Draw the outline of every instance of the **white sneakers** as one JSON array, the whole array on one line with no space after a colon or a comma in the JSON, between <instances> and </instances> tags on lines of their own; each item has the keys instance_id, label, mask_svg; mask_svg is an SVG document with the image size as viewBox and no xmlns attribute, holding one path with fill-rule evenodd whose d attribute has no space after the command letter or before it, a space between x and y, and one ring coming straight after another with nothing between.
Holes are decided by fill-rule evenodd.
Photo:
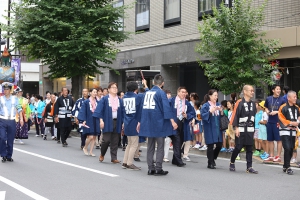
<instances>
[{"instance_id":1,"label":"white sneakers","mask_svg":"<svg viewBox=\"0 0 300 200\"><path fill-rule=\"evenodd\" d=\"M24 143L21 139L15 139L14 141L14 145L18 140L19 142L17 143L21 144L25 144Z\"/></svg>"},{"instance_id":2,"label":"white sneakers","mask_svg":"<svg viewBox=\"0 0 300 200\"><path fill-rule=\"evenodd\" d=\"M188 162L190 162L191 161L189 157L187 156L185 157L183 157L182 160Z\"/></svg>"},{"instance_id":3,"label":"white sneakers","mask_svg":"<svg viewBox=\"0 0 300 200\"><path fill-rule=\"evenodd\" d=\"M163 158L163 162L168 162L170 161L166 158Z\"/></svg>"},{"instance_id":4,"label":"white sneakers","mask_svg":"<svg viewBox=\"0 0 300 200\"><path fill-rule=\"evenodd\" d=\"M198 148L196 149L200 148L200 144L195 144L193 148Z\"/></svg>"},{"instance_id":5,"label":"white sneakers","mask_svg":"<svg viewBox=\"0 0 300 200\"><path fill-rule=\"evenodd\" d=\"M207 146L205 145L204 145L200 148L198 149L200 150L207 150Z\"/></svg>"}]
</instances>

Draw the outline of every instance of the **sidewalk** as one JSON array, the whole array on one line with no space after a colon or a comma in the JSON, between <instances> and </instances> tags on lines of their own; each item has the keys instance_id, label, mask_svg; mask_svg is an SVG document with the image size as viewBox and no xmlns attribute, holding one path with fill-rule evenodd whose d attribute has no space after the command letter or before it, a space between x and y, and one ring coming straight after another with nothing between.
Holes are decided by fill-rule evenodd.
<instances>
[{"instance_id":1,"label":"sidewalk","mask_svg":"<svg viewBox=\"0 0 300 200\"><path fill-rule=\"evenodd\" d=\"M264 161L259 157L253 156L253 162L264 164L270 164L279 165L283 165L283 155L284 151L282 148L281 158L282 162L268 162ZM206 156L206 150L201 150L191 148L190 151L191 154L196 154ZM218 157L230 159L231 157L231 153L224 152L220 152ZM70 135L74 137L80 137L80 135L79 133L75 131L71 131ZM244 152L243 151L240 155L241 160L246 160L246 153ZM300 148L297 148L297 161L300 161ZM275 149L274 153L276 156L277 152L277 144L275 141ZM292 167L299 167L299 165L295 164L291 164ZM147 144L145 143L141 146L145 146L146 148Z\"/></svg>"}]
</instances>

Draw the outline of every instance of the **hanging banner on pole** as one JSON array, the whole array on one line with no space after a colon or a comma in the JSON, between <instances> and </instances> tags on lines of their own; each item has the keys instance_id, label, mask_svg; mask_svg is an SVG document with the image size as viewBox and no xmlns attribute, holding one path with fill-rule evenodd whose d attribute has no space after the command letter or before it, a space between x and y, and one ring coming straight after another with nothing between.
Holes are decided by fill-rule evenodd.
<instances>
[{"instance_id":1,"label":"hanging banner on pole","mask_svg":"<svg viewBox=\"0 0 300 200\"><path fill-rule=\"evenodd\" d=\"M20 77L21 59L19 58L15 58L17 59L12 59L11 62L8 63L11 65L2 65L0 68L0 84L4 82L9 82L15 84L13 85L17 85L18 82Z\"/></svg>"}]
</instances>

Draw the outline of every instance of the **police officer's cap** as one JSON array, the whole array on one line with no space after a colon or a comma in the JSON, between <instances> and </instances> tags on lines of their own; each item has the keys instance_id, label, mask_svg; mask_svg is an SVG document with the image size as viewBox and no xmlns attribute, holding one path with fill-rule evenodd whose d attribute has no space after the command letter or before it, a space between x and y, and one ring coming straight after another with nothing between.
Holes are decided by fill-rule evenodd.
<instances>
[{"instance_id":1,"label":"police officer's cap","mask_svg":"<svg viewBox=\"0 0 300 200\"><path fill-rule=\"evenodd\" d=\"M12 83L7 82L3 82L2 84L2 88L5 89L11 89L13 85Z\"/></svg>"}]
</instances>

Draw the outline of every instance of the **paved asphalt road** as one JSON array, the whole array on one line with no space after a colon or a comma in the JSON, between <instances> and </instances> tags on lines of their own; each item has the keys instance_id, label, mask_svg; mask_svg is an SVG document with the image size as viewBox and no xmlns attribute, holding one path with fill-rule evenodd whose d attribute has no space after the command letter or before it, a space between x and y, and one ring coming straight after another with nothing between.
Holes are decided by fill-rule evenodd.
<instances>
[{"instance_id":1,"label":"paved asphalt road","mask_svg":"<svg viewBox=\"0 0 300 200\"><path fill-rule=\"evenodd\" d=\"M162 199L166 200L197 199L224 199L252 199L279 199L296 199L299 195L299 183L300 173L299 169L294 169L294 175L290 176L282 172L281 166L254 163L254 168L260 172L256 175L245 173L245 161L236 162L237 172L230 172L228 168L229 160L220 158L217 161L217 170L206 169L206 158L201 155L191 155L192 162L187 163L186 167L180 168L169 163L164 163L163 168L169 171L168 175L163 177L147 176L146 149L142 148L141 162L135 164L142 167L142 171L131 171L121 168L121 164L110 164L110 154L107 154L103 163L98 162L99 150L94 150L96 157L85 156L79 148L81 139L74 137L68 139L69 147L64 148L52 140L43 141L40 137L35 137L31 130L29 140L25 140L25 145L15 144L13 157L15 162L0 163L0 200L4 199L4 194L6 200L48 199L59 200L89 200L102 199L112 200L116 199L123 200L145 200ZM118 154L118 159L122 160L124 153L120 148Z\"/></svg>"}]
</instances>

